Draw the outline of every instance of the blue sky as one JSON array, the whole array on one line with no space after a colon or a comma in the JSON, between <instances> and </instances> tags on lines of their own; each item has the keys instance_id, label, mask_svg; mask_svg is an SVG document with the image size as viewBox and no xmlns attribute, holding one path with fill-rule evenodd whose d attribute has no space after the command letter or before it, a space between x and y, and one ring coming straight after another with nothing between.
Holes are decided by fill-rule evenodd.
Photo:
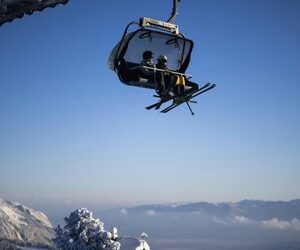
<instances>
[{"instance_id":1,"label":"blue sky","mask_svg":"<svg viewBox=\"0 0 300 250\"><path fill-rule=\"evenodd\" d=\"M176 22L185 35L194 40L195 45L188 73L193 74L193 80L201 84L209 81L218 84L215 89L198 98L198 104L193 106L196 115L192 117L184 105L167 114L146 111L144 107L153 102L151 90L125 86L119 82L115 74L107 68L107 59L111 50L119 40L127 23L142 16L165 20L169 17L172 1L147 0L109 1L87 1L72 0L68 5L46 10L1 26L0 32L0 197L34 204L67 203L98 204L104 206L133 205L142 203L184 201L234 201L246 198L255 199L289 200L300 197L300 158L299 154L300 144L300 2L296 0L182 0Z\"/></svg>"}]
</instances>

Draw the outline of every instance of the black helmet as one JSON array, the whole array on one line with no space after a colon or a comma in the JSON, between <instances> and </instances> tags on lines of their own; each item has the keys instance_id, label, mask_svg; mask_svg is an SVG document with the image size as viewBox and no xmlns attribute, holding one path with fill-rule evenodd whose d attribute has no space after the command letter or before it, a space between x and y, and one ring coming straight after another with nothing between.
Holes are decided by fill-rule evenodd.
<instances>
[{"instance_id":1,"label":"black helmet","mask_svg":"<svg viewBox=\"0 0 300 250\"><path fill-rule=\"evenodd\" d=\"M162 62L165 63L167 62L167 56L163 55L160 55L157 59L157 60Z\"/></svg>"},{"instance_id":2,"label":"black helmet","mask_svg":"<svg viewBox=\"0 0 300 250\"><path fill-rule=\"evenodd\" d=\"M143 58L144 60L151 59L153 56L153 52L151 51L147 51L143 52Z\"/></svg>"}]
</instances>

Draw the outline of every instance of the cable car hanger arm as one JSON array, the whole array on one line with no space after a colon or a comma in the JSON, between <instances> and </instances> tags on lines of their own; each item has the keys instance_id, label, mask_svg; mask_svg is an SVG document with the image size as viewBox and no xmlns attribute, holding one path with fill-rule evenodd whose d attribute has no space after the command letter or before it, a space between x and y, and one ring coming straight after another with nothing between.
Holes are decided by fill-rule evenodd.
<instances>
[{"instance_id":1,"label":"cable car hanger arm","mask_svg":"<svg viewBox=\"0 0 300 250\"><path fill-rule=\"evenodd\" d=\"M140 20L140 27L150 27L166 31L173 33L177 35L180 33L178 25L175 24L174 21L178 14L178 2L180 2L180 0L173 0L173 7L171 15L169 19L165 22L160 20L156 20L151 18L143 17Z\"/></svg>"},{"instance_id":2,"label":"cable car hanger arm","mask_svg":"<svg viewBox=\"0 0 300 250\"><path fill-rule=\"evenodd\" d=\"M172 11L171 16L167 21L169 23L174 23L174 21L178 14L178 2L180 2L180 0L173 0L173 7Z\"/></svg>"}]
</instances>

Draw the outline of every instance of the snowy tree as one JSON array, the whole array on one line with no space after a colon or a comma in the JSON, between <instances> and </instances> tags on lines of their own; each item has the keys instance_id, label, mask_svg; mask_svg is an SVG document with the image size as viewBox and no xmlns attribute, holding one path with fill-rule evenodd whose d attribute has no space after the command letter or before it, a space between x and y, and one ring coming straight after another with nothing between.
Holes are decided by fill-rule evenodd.
<instances>
[{"instance_id":1,"label":"snowy tree","mask_svg":"<svg viewBox=\"0 0 300 250\"><path fill-rule=\"evenodd\" d=\"M56 230L57 237L54 240L55 246L60 249L65 250L100 250L104 249L109 250L119 250L121 245L118 241L117 229L113 228L112 232L106 231L104 228L104 223L97 219L93 218L92 213L88 210L84 208L76 210L70 214L70 216L65 218L66 225L62 228L58 227Z\"/></svg>"}]
</instances>

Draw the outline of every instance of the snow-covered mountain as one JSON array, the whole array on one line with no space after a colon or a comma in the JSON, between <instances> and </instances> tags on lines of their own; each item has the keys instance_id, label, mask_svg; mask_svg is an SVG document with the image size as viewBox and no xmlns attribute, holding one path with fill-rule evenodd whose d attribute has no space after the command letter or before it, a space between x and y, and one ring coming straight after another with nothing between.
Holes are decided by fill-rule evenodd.
<instances>
[{"instance_id":1,"label":"snow-covered mountain","mask_svg":"<svg viewBox=\"0 0 300 250\"><path fill-rule=\"evenodd\" d=\"M46 215L41 212L34 210L16 202L4 201L0 199L0 238L35 246L48 246L52 245L52 240L55 234L51 224Z\"/></svg>"},{"instance_id":2,"label":"snow-covered mountain","mask_svg":"<svg viewBox=\"0 0 300 250\"><path fill-rule=\"evenodd\" d=\"M158 238L171 239L180 239L178 238L195 239L205 238L216 239L225 238L229 240L268 240L271 242L276 239L290 242L294 240L298 242L300 230L300 199L288 201L274 201L244 200L237 202L225 202L217 203L201 202L187 203L157 204L119 208L118 210L102 212L102 218L118 226L131 235L135 235L142 231L146 231L152 239Z\"/></svg>"},{"instance_id":3,"label":"snow-covered mountain","mask_svg":"<svg viewBox=\"0 0 300 250\"><path fill-rule=\"evenodd\" d=\"M148 250L151 249L141 234L141 238L125 237L118 237L116 227L111 232L104 229L104 224L98 219L94 219L91 212L84 208L75 210L70 216L65 218L68 223L65 228L58 231L59 227L54 229L47 217L44 213L40 212L16 202L4 201L0 199L0 240L6 241L0 246L0 250L3 245L8 246L9 242L17 244L35 247L54 247L54 239L57 246L67 250L70 244L71 249L94 249L93 246L97 245L101 249L142 250ZM94 245L90 242L96 243Z\"/></svg>"},{"instance_id":4,"label":"snow-covered mountain","mask_svg":"<svg viewBox=\"0 0 300 250\"><path fill-rule=\"evenodd\" d=\"M257 220L265 220L273 218L277 218L283 220L300 219L300 199L295 200L287 201L272 201L250 200L244 200L237 202L231 202L211 203L205 202L183 203L164 204L154 205L148 205L140 206L129 208L123 208L121 211L128 213L145 213L148 215L172 213L191 213L224 217L233 216L241 216L246 217L250 219Z\"/></svg>"}]
</instances>

